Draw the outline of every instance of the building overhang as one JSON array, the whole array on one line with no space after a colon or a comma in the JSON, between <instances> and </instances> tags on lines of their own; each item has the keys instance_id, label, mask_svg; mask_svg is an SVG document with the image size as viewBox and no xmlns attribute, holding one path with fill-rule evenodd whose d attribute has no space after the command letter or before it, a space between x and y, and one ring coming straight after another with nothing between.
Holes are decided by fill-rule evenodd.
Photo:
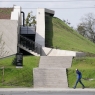
<instances>
[{"instance_id":1,"label":"building overhang","mask_svg":"<svg viewBox=\"0 0 95 95\"><path fill-rule=\"evenodd\" d=\"M53 16L55 13L55 11L45 8L45 13L49 14Z\"/></svg>"}]
</instances>

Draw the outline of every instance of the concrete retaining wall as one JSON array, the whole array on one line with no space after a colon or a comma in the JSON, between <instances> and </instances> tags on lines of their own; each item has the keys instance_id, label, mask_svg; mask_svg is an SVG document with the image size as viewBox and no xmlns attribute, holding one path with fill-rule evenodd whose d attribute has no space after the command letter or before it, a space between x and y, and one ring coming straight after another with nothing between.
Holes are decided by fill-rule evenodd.
<instances>
[{"instance_id":1,"label":"concrete retaining wall","mask_svg":"<svg viewBox=\"0 0 95 95\"><path fill-rule=\"evenodd\" d=\"M18 32L17 34L18 30L18 22L15 20L9 20L4 19L0 20L0 33L3 34L2 37L2 41L5 42L4 48L4 52L5 51L9 52L5 54L7 55L4 55L4 57L7 56L14 54L18 53L17 52L17 43L18 39L17 41Z\"/></svg>"}]
</instances>

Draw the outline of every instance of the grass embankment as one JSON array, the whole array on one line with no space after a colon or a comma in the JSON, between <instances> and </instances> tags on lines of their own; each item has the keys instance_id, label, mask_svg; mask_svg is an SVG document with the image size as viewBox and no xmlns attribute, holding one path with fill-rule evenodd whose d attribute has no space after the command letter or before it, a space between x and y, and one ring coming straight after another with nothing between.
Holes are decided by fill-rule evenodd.
<instances>
[{"instance_id":1,"label":"grass embankment","mask_svg":"<svg viewBox=\"0 0 95 95\"><path fill-rule=\"evenodd\" d=\"M75 83L76 79L76 75L75 70L77 67L82 73L82 81L87 88L95 88L95 57L85 57L83 58L77 58L73 59L72 66L73 67L69 68L67 72L68 72L68 79L69 87L73 87ZM77 87L81 87L80 83L78 83Z\"/></svg>"},{"instance_id":2,"label":"grass embankment","mask_svg":"<svg viewBox=\"0 0 95 95\"><path fill-rule=\"evenodd\" d=\"M23 58L23 68L15 68L17 67L13 65L12 62L14 58L15 57L3 58L5 59L0 59L0 87L32 87L33 85L33 68L34 68L38 67L39 59L39 57L31 56L26 56L24 57ZM2 68L4 65L4 72L3 74L3 69Z\"/></svg>"},{"instance_id":3,"label":"grass embankment","mask_svg":"<svg viewBox=\"0 0 95 95\"><path fill-rule=\"evenodd\" d=\"M53 20L51 21L53 22L46 22L46 28L47 26L46 33L46 41L48 45L46 46L51 47L51 46L54 47L58 47L60 49L68 50L81 51L85 52L94 53L95 55L95 44L93 43L89 40L82 36L74 30L67 25L61 20L55 17L51 18L52 17L48 17L48 21L51 20L49 21Z\"/></svg>"}]
</instances>

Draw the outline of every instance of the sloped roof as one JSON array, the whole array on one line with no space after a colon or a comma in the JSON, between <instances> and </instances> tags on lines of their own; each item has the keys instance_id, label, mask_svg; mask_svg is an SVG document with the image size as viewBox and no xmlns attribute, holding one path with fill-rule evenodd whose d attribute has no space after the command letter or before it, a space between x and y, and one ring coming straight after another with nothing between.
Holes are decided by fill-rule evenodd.
<instances>
[{"instance_id":1,"label":"sloped roof","mask_svg":"<svg viewBox=\"0 0 95 95\"><path fill-rule=\"evenodd\" d=\"M10 19L11 15L11 13L13 10L13 8L0 8L0 19Z\"/></svg>"}]
</instances>

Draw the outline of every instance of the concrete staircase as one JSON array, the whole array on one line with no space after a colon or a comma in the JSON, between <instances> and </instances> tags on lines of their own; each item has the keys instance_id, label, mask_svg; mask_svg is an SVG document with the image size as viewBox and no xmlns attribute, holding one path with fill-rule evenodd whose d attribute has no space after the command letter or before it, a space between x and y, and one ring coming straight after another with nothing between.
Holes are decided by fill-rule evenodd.
<instances>
[{"instance_id":1,"label":"concrete staircase","mask_svg":"<svg viewBox=\"0 0 95 95\"><path fill-rule=\"evenodd\" d=\"M22 45L20 44L18 44L19 47L24 50L30 53L31 54L36 55L34 56L39 56L41 55L37 53L31 50L30 50Z\"/></svg>"},{"instance_id":2,"label":"concrete staircase","mask_svg":"<svg viewBox=\"0 0 95 95\"><path fill-rule=\"evenodd\" d=\"M34 88L40 88L38 87L47 88L67 88L68 86L67 77L66 68L72 67L71 66L72 60L72 56L62 56L64 57L60 56L41 56L40 59L39 68L34 68L33 70L34 84Z\"/></svg>"},{"instance_id":3,"label":"concrete staircase","mask_svg":"<svg viewBox=\"0 0 95 95\"><path fill-rule=\"evenodd\" d=\"M42 52L42 46L40 44L36 43L28 38L21 35L19 37L20 40L18 42L18 47L22 49L35 56L41 56Z\"/></svg>"}]
</instances>

